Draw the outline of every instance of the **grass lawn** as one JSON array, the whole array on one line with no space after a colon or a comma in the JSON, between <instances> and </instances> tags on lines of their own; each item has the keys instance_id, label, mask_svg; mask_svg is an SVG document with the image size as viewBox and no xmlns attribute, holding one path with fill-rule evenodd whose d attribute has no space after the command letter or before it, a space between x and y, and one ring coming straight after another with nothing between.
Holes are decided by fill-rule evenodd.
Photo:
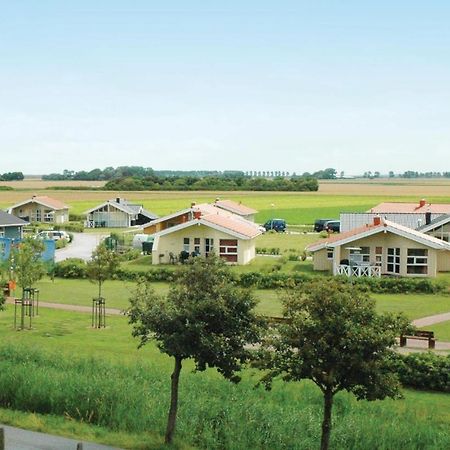
<instances>
[{"instance_id":1,"label":"grass lawn","mask_svg":"<svg viewBox=\"0 0 450 450\"><path fill-rule=\"evenodd\" d=\"M6 312L0 313L0 340L3 349L10 344L24 351L28 348L47 353L44 359L32 357L26 364L37 366L33 383L23 389L30 389L37 406L43 387L39 385L40 376L44 387L53 382L44 377L57 373L55 388L62 389L65 384L60 381L66 374L57 372L61 358L86 359L85 370L79 376L88 380L69 379L68 392L72 394L77 385L88 386L90 361L105 361L113 365L103 393L97 392L92 404L104 397L127 402L118 405L129 413L148 416L146 428L139 443L138 433L128 430L116 430L110 434L108 429L95 427L59 417L0 410L0 419L42 431L55 432L135 449L146 448L160 448L167 410L172 360L160 353L152 343L137 351L137 340L131 337L131 329L124 317L110 317L107 329L91 330L89 315L42 308L39 317L34 319L33 330L17 331L12 330L13 309L9 304ZM225 381L213 370L197 373L192 373L193 365L187 360L183 365L180 389L180 411L176 438L177 448L227 449L260 448L279 448L304 450L317 447L319 438L322 401L319 390L310 383L288 383L276 382L271 393L254 387L261 374L253 369L244 370L242 383L236 385ZM403 450L433 448L448 448L450 441L448 430L450 415L448 407L449 395L404 390L405 399L396 401L358 402L346 393L337 394L335 403L331 448L362 450L369 448L394 448ZM112 394L111 390L122 383L140 386L139 401L129 403L127 396ZM53 358L55 363L45 364L45 358ZM92 373L97 384L102 377ZM126 374L130 378L116 379ZM8 363L2 358L0 365ZM15 360L12 352L9 361ZM15 369L21 374L19 364Z\"/></svg>"},{"instance_id":2,"label":"grass lawn","mask_svg":"<svg viewBox=\"0 0 450 450\"><path fill-rule=\"evenodd\" d=\"M429 326L425 327L428 329L434 331L436 339L442 341L450 342L450 321L445 321L447 322L443 322Z\"/></svg>"},{"instance_id":3,"label":"grass lawn","mask_svg":"<svg viewBox=\"0 0 450 450\"><path fill-rule=\"evenodd\" d=\"M377 308L379 312L404 312L410 319L414 319L445 312L450 312L450 295L403 294L373 294L377 302ZM91 306L91 301L98 291L96 285L86 280L70 280L56 278L53 283L50 279L44 279L36 285L40 290L40 300L45 301L69 304ZM103 289L103 294L107 301L107 306L111 308L125 309L128 305L128 300L135 285L133 282L127 282L113 280L105 282ZM281 305L279 299L279 293L275 290L256 290L255 294L259 301L257 309L261 314L272 316L281 315ZM159 282L152 284L157 293L165 294L169 287L168 283Z\"/></svg>"},{"instance_id":4,"label":"grass lawn","mask_svg":"<svg viewBox=\"0 0 450 450\"><path fill-rule=\"evenodd\" d=\"M298 253L302 253L304 249L307 245L320 239L319 233L308 233L310 234L302 233L295 234L289 233L274 233L268 232L256 238L256 247L271 248L280 248L281 253L290 250L292 250Z\"/></svg>"}]
</instances>

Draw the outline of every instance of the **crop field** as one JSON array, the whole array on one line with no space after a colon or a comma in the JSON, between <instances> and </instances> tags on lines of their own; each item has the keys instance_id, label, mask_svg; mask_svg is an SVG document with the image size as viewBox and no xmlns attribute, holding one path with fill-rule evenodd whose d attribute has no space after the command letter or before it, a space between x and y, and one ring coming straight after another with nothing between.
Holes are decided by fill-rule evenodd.
<instances>
[{"instance_id":1,"label":"crop field","mask_svg":"<svg viewBox=\"0 0 450 450\"><path fill-rule=\"evenodd\" d=\"M86 433L92 439L130 449L161 448L169 397L170 378L173 362L150 344L139 350L130 333L131 329L125 317L110 317L107 328L102 330L90 329L90 315L41 308L39 317L35 317L33 330L19 332L12 330L13 308L9 305L7 311L0 314L0 403L23 413L5 415L0 409L0 416L16 424L27 411L36 413L32 423L41 431L61 432L82 422L85 428L77 428L79 439ZM245 369L241 383L235 385L221 378L214 369L194 374L192 362L186 361L181 375L179 416L174 448L225 449L233 450L262 448L300 450L318 448L322 402L320 391L310 383L276 383L270 392L254 386L262 375L254 369ZM422 449L442 449L450 446L448 395L405 390L403 399L372 402L360 401L345 393L336 395L331 448L361 450L369 448ZM93 432L88 426L100 427L98 433ZM46 417L55 417L47 426Z\"/></svg>"},{"instance_id":2,"label":"crop field","mask_svg":"<svg viewBox=\"0 0 450 450\"><path fill-rule=\"evenodd\" d=\"M68 185L73 182L50 182L28 181L8 183L17 190L0 192L0 207L5 208L33 194L48 195L61 200L71 206L70 213L81 214L88 209L108 199L120 196L143 204L148 209L159 215L164 215L190 206L192 202L213 202L217 197L234 199L258 210L256 220L261 223L273 217L283 218L290 224L312 224L316 218L338 218L340 212L347 211L362 212L383 201L417 201L423 197L432 202L450 203L450 180L438 180L397 180L390 182L386 180L341 180L329 182L322 181L318 192L221 192L199 191L186 192L152 191L126 192L70 190L47 190L43 188L50 183L49 187ZM78 182L85 186L91 186L101 182Z\"/></svg>"}]
</instances>

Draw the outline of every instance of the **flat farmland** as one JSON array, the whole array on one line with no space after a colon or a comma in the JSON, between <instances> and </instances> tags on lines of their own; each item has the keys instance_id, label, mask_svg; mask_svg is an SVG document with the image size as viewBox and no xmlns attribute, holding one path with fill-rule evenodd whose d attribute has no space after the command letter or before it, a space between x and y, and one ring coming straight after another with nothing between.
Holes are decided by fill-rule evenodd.
<instances>
[{"instance_id":1,"label":"flat farmland","mask_svg":"<svg viewBox=\"0 0 450 450\"><path fill-rule=\"evenodd\" d=\"M450 203L450 180L403 180L394 182L369 180L364 181L350 180L321 182L319 192L253 192L229 191L223 192L201 191L130 191L126 192L90 190L53 190L54 185L49 185L50 189L45 189L45 181L24 180L26 181L9 183L16 190L10 191L0 191L0 207L5 208L32 195L47 195L61 200L71 206L70 213L79 214L110 198L121 197L143 204L146 208L161 216L190 206L191 202L212 202L216 197L234 199L258 210L256 221L262 223L270 218L283 218L290 224L312 224L316 218L338 218L340 212L347 211L362 212L383 201L418 201L422 197L431 202ZM70 182L52 182L59 186L68 186ZM26 183L32 183L34 187L19 187L29 185ZM92 184L98 182L79 182Z\"/></svg>"}]
</instances>

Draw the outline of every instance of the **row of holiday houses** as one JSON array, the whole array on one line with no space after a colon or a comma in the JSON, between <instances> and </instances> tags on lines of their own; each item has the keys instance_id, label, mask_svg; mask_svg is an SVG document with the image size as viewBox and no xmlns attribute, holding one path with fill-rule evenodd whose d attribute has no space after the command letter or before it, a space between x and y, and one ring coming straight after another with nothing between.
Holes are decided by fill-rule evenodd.
<instances>
[{"instance_id":1,"label":"row of holiday houses","mask_svg":"<svg viewBox=\"0 0 450 450\"><path fill-rule=\"evenodd\" d=\"M450 204L432 204L422 200L417 203L381 203L365 213L341 213L342 233L331 234L308 246L306 250L312 254L314 270L331 272L336 275L363 276L436 276L438 272L450 271ZM120 198L115 198L86 211L86 227L136 227L153 239L152 264L163 264L172 262L181 254L206 256L213 252L232 264L248 264L255 256L256 239L262 232L262 228L253 222L257 211L234 201L217 199L214 203L192 204L187 208L160 218L138 204L132 203ZM7 235L17 224L13 221L21 220L22 226L29 221L62 224L68 220L69 207L60 201L44 196L36 196L11 207L8 211L15 219L8 218L10 225L0 222L0 234Z\"/></svg>"}]
</instances>

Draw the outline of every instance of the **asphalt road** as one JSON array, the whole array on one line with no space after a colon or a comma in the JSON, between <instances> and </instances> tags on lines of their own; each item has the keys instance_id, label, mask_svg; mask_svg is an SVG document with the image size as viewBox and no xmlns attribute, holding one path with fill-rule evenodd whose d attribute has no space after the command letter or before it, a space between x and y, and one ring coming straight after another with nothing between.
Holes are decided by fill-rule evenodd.
<instances>
[{"instance_id":1,"label":"asphalt road","mask_svg":"<svg viewBox=\"0 0 450 450\"><path fill-rule=\"evenodd\" d=\"M105 235L94 233L89 233L73 233L73 241L69 245L62 249L56 250L55 255L55 261L58 262L64 260L68 258L80 258L85 260L89 260L92 254L92 252L97 246Z\"/></svg>"},{"instance_id":2,"label":"asphalt road","mask_svg":"<svg viewBox=\"0 0 450 450\"><path fill-rule=\"evenodd\" d=\"M77 444L82 441L75 440L52 435L25 430L0 424L0 428L3 428L5 433L5 450L77 450ZM83 442L82 450L121 450L116 447L111 447L93 443L89 443Z\"/></svg>"}]
</instances>

